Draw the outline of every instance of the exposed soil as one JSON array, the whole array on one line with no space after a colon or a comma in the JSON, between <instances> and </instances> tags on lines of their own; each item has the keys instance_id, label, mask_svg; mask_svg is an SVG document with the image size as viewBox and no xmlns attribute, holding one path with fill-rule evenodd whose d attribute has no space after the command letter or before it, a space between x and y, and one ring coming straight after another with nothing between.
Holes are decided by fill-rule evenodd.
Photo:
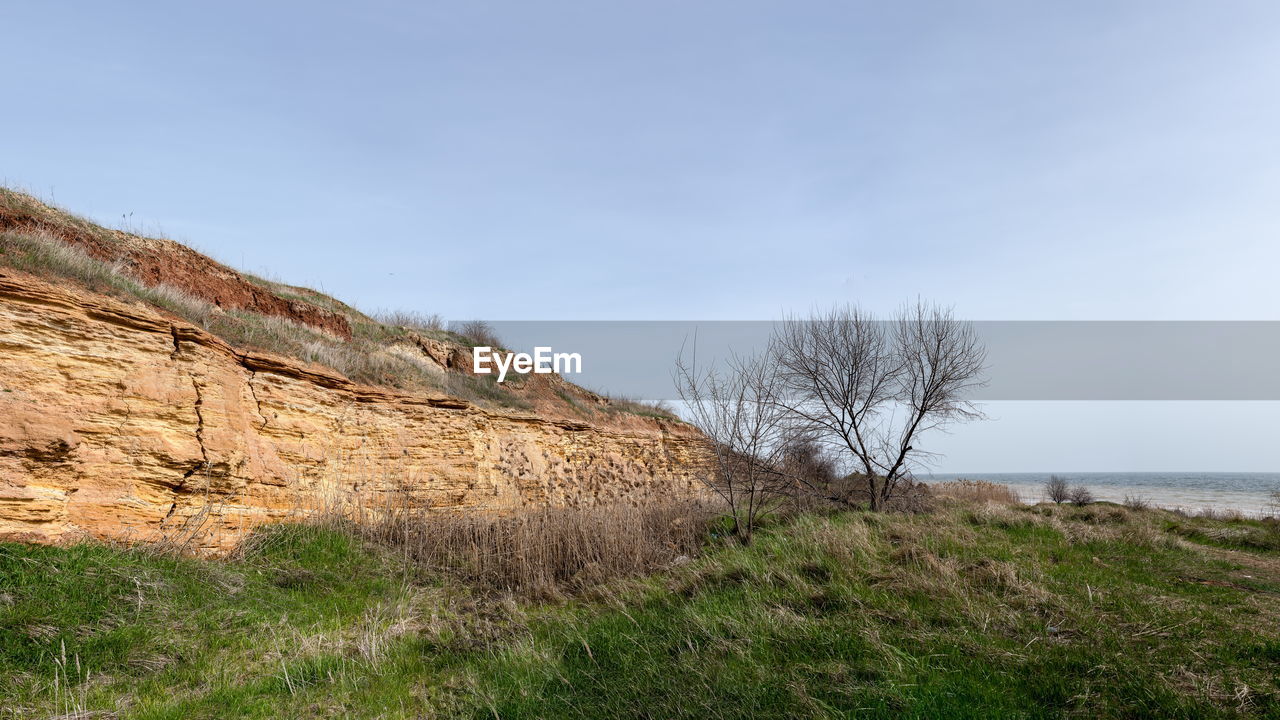
<instances>
[{"instance_id":1,"label":"exposed soil","mask_svg":"<svg viewBox=\"0 0 1280 720\"><path fill-rule=\"evenodd\" d=\"M149 285L164 283L226 310L244 310L281 317L325 331L346 339L351 338L351 328L347 318L335 312L301 300L283 298L267 289L254 284L236 271L171 240L146 238L116 230L101 229L93 226L78 227L72 223L50 222L37 207L26 207L16 204L0 205L0 230L39 230L49 233L103 261L124 263L130 275Z\"/></svg>"}]
</instances>

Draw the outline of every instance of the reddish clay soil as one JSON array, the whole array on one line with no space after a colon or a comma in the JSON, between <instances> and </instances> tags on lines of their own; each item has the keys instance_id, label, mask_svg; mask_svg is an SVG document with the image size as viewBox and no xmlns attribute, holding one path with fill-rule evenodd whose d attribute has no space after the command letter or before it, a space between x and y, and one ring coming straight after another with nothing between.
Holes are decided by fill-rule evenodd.
<instances>
[{"instance_id":1,"label":"reddish clay soil","mask_svg":"<svg viewBox=\"0 0 1280 720\"><path fill-rule=\"evenodd\" d=\"M39 230L49 233L103 261L124 263L130 275L149 285L164 283L224 309L236 309L283 317L350 340L351 334L350 324L344 316L308 302L283 298L251 282L234 270L171 240L146 238L115 230L94 232L66 223L50 222L25 208L0 208L0 230Z\"/></svg>"}]
</instances>

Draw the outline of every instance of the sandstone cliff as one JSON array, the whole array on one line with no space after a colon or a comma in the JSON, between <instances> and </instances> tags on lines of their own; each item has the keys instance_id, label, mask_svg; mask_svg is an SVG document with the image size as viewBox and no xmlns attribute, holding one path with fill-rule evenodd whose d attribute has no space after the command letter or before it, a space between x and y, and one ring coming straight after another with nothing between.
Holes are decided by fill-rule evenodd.
<instances>
[{"instance_id":1,"label":"sandstone cliff","mask_svg":"<svg viewBox=\"0 0 1280 720\"><path fill-rule=\"evenodd\" d=\"M697 432L680 422L631 416L624 422L598 422L486 408L443 394L396 391L357 384L330 370L269 354L237 349L204 330L145 306L0 269L0 539L54 541L79 535L148 538L200 513L217 532L201 542L207 547L227 547L247 528L337 499L373 507L407 500L441 507L506 509L532 504L576 504L695 493L705 466L704 444Z\"/></svg>"}]
</instances>

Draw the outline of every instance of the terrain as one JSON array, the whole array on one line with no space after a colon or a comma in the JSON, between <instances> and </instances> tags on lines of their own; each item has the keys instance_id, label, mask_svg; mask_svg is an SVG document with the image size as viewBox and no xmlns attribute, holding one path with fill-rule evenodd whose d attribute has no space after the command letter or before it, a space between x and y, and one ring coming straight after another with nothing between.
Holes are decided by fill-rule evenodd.
<instances>
[{"instance_id":1,"label":"terrain","mask_svg":"<svg viewBox=\"0 0 1280 720\"><path fill-rule=\"evenodd\" d=\"M491 375L471 375L471 347L485 340L445 329L436 318L401 315L378 320L319 293L246 276L176 243L104 228L17 193L0 191L0 538L50 542L85 534L100 538L147 540L200 517L205 534L192 543L201 550L228 550L254 525L307 512L326 502L380 508L392 502L434 507L501 510L542 505L576 505L684 495L699 489L705 449L701 434L661 408L602 396L552 375L530 375L498 385Z\"/></svg>"},{"instance_id":2,"label":"terrain","mask_svg":"<svg viewBox=\"0 0 1280 720\"><path fill-rule=\"evenodd\" d=\"M406 560L404 548L334 524L265 526L230 560L208 560L92 543L63 547L0 545L0 694L8 699L7 716L159 718L676 717L1280 717L1280 532L1274 522L1201 518L1110 505L1030 507L936 499L932 510L918 514L849 512L776 518L747 546L725 541L712 522L695 557L679 556L649 574L564 585L561 595L504 590L431 565Z\"/></svg>"},{"instance_id":3,"label":"terrain","mask_svg":"<svg viewBox=\"0 0 1280 720\"><path fill-rule=\"evenodd\" d=\"M449 326L429 315L365 313L323 294L241 273L173 241L104 228L19 193L0 190L0 718L333 718L1170 717L1280 717L1280 522L1094 503L1023 505L1007 487L979 482L911 486L883 512L784 494L767 497L756 532L743 536L705 490L710 474L705 436L661 407L602 395L549 375L501 385L470 373L472 347L501 344L482 324Z\"/></svg>"}]
</instances>

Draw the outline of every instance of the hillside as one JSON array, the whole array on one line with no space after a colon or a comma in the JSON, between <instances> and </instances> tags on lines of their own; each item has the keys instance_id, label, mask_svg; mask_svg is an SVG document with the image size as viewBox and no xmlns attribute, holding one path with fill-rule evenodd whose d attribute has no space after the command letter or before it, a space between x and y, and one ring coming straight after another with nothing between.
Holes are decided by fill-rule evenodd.
<instances>
[{"instance_id":1,"label":"hillside","mask_svg":"<svg viewBox=\"0 0 1280 720\"><path fill-rule=\"evenodd\" d=\"M943 502L920 515L853 513L785 519L765 528L749 548L706 537L700 558L678 559L649 577L569 585L557 600L504 593L414 560L395 540L372 541L339 526L279 526L260 531L238 556L223 563L94 545L59 548L0 544L0 696L10 699L0 717L206 718L356 717L647 718L1280 717L1280 536L1274 523L1217 520L1106 505L1017 507Z\"/></svg>"},{"instance_id":2,"label":"hillside","mask_svg":"<svg viewBox=\"0 0 1280 720\"><path fill-rule=\"evenodd\" d=\"M0 193L0 439L0 538L49 542L78 537L149 539L199 519L204 534L192 543L195 548L227 549L253 526L336 503L368 509L402 502L417 507L507 509L530 506L579 505L685 495L700 487L705 449L700 433L657 408L606 398L547 374L502 384L470 373L473 340L433 325L381 322L317 292L262 281L234 271L176 243L107 230L13 192Z\"/></svg>"},{"instance_id":3,"label":"hillside","mask_svg":"<svg viewBox=\"0 0 1280 720\"><path fill-rule=\"evenodd\" d=\"M628 425L628 415L676 420L666 408L628 400L610 398L573 385L554 375L513 376L499 385L492 375L472 375L470 349L481 342L445 328L438 316L411 312L392 313L377 319L321 292L268 280L235 270L174 241L105 228L19 192L0 187L0 268L29 274L58 285L74 287L142 305L210 332L235 348L270 353L335 370L354 382L403 390L444 392L487 408L524 410L606 426Z\"/></svg>"}]
</instances>

